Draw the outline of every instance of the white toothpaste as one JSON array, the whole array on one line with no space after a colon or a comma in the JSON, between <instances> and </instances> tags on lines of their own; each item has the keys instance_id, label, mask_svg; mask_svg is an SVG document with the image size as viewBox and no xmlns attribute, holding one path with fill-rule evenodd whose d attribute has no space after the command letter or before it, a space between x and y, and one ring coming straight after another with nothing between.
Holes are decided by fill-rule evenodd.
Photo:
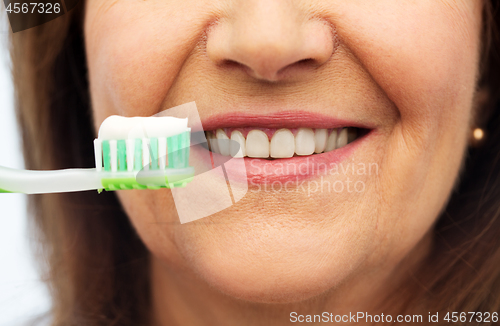
<instances>
[{"instance_id":1,"label":"white toothpaste","mask_svg":"<svg viewBox=\"0 0 500 326\"><path fill-rule=\"evenodd\" d=\"M188 122L187 117L186 119L171 117L125 117L113 115L104 120L99 130L98 137L101 140L141 139L142 138L168 137L176 135L189 130L187 126Z\"/></svg>"}]
</instances>

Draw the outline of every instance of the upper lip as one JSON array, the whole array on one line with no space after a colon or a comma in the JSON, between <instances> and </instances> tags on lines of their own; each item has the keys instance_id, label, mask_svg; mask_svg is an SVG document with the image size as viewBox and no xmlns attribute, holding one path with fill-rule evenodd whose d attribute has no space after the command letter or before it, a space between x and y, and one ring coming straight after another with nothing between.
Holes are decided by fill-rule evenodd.
<instances>
[{"instance_id":1,"label":"upper lip","mask_svg":"<svg viewBox=\"0 0 500 326\"><path fill-rule=\"evenodd\" d=\"M201 120L201 122L205 131L215 130L219 128L236 128L251 127L268 128L272 129L277 128L308 128L323 129L347 127L353 127L367 129L374 129L375 126L365 122L338 118L323 114L304 111L290 111L292 110L261 114L243 112L230 112L218 114Z\"/></svg>"}]
</instances>

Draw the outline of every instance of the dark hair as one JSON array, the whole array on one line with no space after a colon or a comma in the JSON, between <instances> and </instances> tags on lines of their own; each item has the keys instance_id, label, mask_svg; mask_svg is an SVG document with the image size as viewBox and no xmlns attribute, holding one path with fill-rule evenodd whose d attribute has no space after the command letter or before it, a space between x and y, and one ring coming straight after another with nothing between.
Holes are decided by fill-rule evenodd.
<instances>
[{"instance_id":1,"label":"dark hair","mask_svg":"<svg viewBox=\"0 0 500 326\"><path fill-rule=\"evenodd\" d=\"M51 315L54 320L53 325L147 325L150 295L149 282L149 253L137 235L113 192L82 192L78 193L38 195L29 197L30 212L34 222L35 248L39 254L41 265L54 302ZM82 27L84 6L82 2L74 10L46 24L12 35L12 60L17 114L22 133L25 160L27 169L57 169L75 167L94 167L92 152L95 133L92 125L84 43Z\"/></svg>"},{"instance_id":2,"label":"dark hair","mask_svg":"<svg viewBox=\"0 0 500 326\"><path fill-rule=\"evenodd\" d=\"M114 193L83 192L71 194L33 195L29 199L37 239L36 243L53 300L53 325L147 325L150 313L149 253L135 232ZM432 252L419 272L415 272L407 307L424 297L431 305L433 311L480 311L487 312L500 311L500 109L497 105L500 95L500 41L498 29L500 25L499 0L485 1L484 12L483 53L481 63L481 77L478 83L479 94L488 94L475 121L486 130L487 138L481 148L469 148L460 180L434 229L435 243ZM84 43L82 30L84 5L82 1L73 11L49 23L12 35L12 56L17 112L22 134L26 166L30 169L56 169L74 167L93 167L93 152L92 143L95 133L92 125Z\"/></svg>"},{"instance_id":3,"label":"dark hair","mask_svg":"<svg viewBox=\"0 0 500 326\"><path fill-rule=\"evenodd\" d=\"M500 45L500 37L498 28L500 24L499 1L493 1L485 5L483 38L482 75L478 83L478 97L482 92L488 95L486 99L477 99L481 106L476 108L479 112L472 123L474 127L480 127L486 130L486 141L478 147L472 146L468 149L459 182L452 195L446 209L442 214L435 228L436 246L427 266L429 279L424 280L426 289L434 299L432 305L437 311L475 312L500 312L500 157ZM442 300L443 296L450 300Z\"/></svg>"}]
</instances>

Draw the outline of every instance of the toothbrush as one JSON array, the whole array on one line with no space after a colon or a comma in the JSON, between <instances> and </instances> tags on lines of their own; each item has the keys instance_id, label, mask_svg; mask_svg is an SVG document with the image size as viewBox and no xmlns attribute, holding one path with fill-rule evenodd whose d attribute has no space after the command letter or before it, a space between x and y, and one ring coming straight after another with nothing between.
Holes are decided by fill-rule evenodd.
<instances>
[{"instance_id":1,"label":"toothbrush","mask_svg":"<svg viewBox=\"0 0 500 326\"><path fill-rule=\"evenodd\" d=\"M107 191L134 189L154 189L178 187L183 187L194 178L194 168L189 165L189 154L191 129L187 127L187 119L182 119L171 117L132 117L110 116L102 123L98 134L98 138L94 140L95 168L46 171L34 171L13 169L0 166L0 193L18 193L33 194L71 192L92 190Z\"/></svg>"}]
</instances>

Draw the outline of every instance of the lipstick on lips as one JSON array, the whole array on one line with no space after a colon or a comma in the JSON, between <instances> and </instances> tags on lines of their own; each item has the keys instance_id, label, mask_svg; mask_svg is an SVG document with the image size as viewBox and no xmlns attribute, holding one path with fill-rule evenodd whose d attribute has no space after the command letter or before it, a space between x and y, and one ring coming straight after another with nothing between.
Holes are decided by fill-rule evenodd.
<instances>
[{"instance_id":1,"label":"lipstick on lips","mask_svg":"<svg viewBox=\"0 0 500 326\"><path fill-rule=\"evenodd\" d=\"M211 161L204 164L217 164L217 162L226 162L225 167L229 174L241 181L251 184L265 184L277 182L297 182L323 174L332 164L342 162L353 153L359 143L373 130L373 126L369 126L358 122L333 118L326 115L300 111L296 112L287 111L263 115L254 115L246 113L228 113L215 116L202 121L211 154ZM246 171L238 171L232 166L231 161L242 159L245 163ZM234 159L228 160L226 156L234 155L235 151L230 146L237 143L239 150ZM238 164L240 170L242 165Z\"/></svg>"}]
</instances>

